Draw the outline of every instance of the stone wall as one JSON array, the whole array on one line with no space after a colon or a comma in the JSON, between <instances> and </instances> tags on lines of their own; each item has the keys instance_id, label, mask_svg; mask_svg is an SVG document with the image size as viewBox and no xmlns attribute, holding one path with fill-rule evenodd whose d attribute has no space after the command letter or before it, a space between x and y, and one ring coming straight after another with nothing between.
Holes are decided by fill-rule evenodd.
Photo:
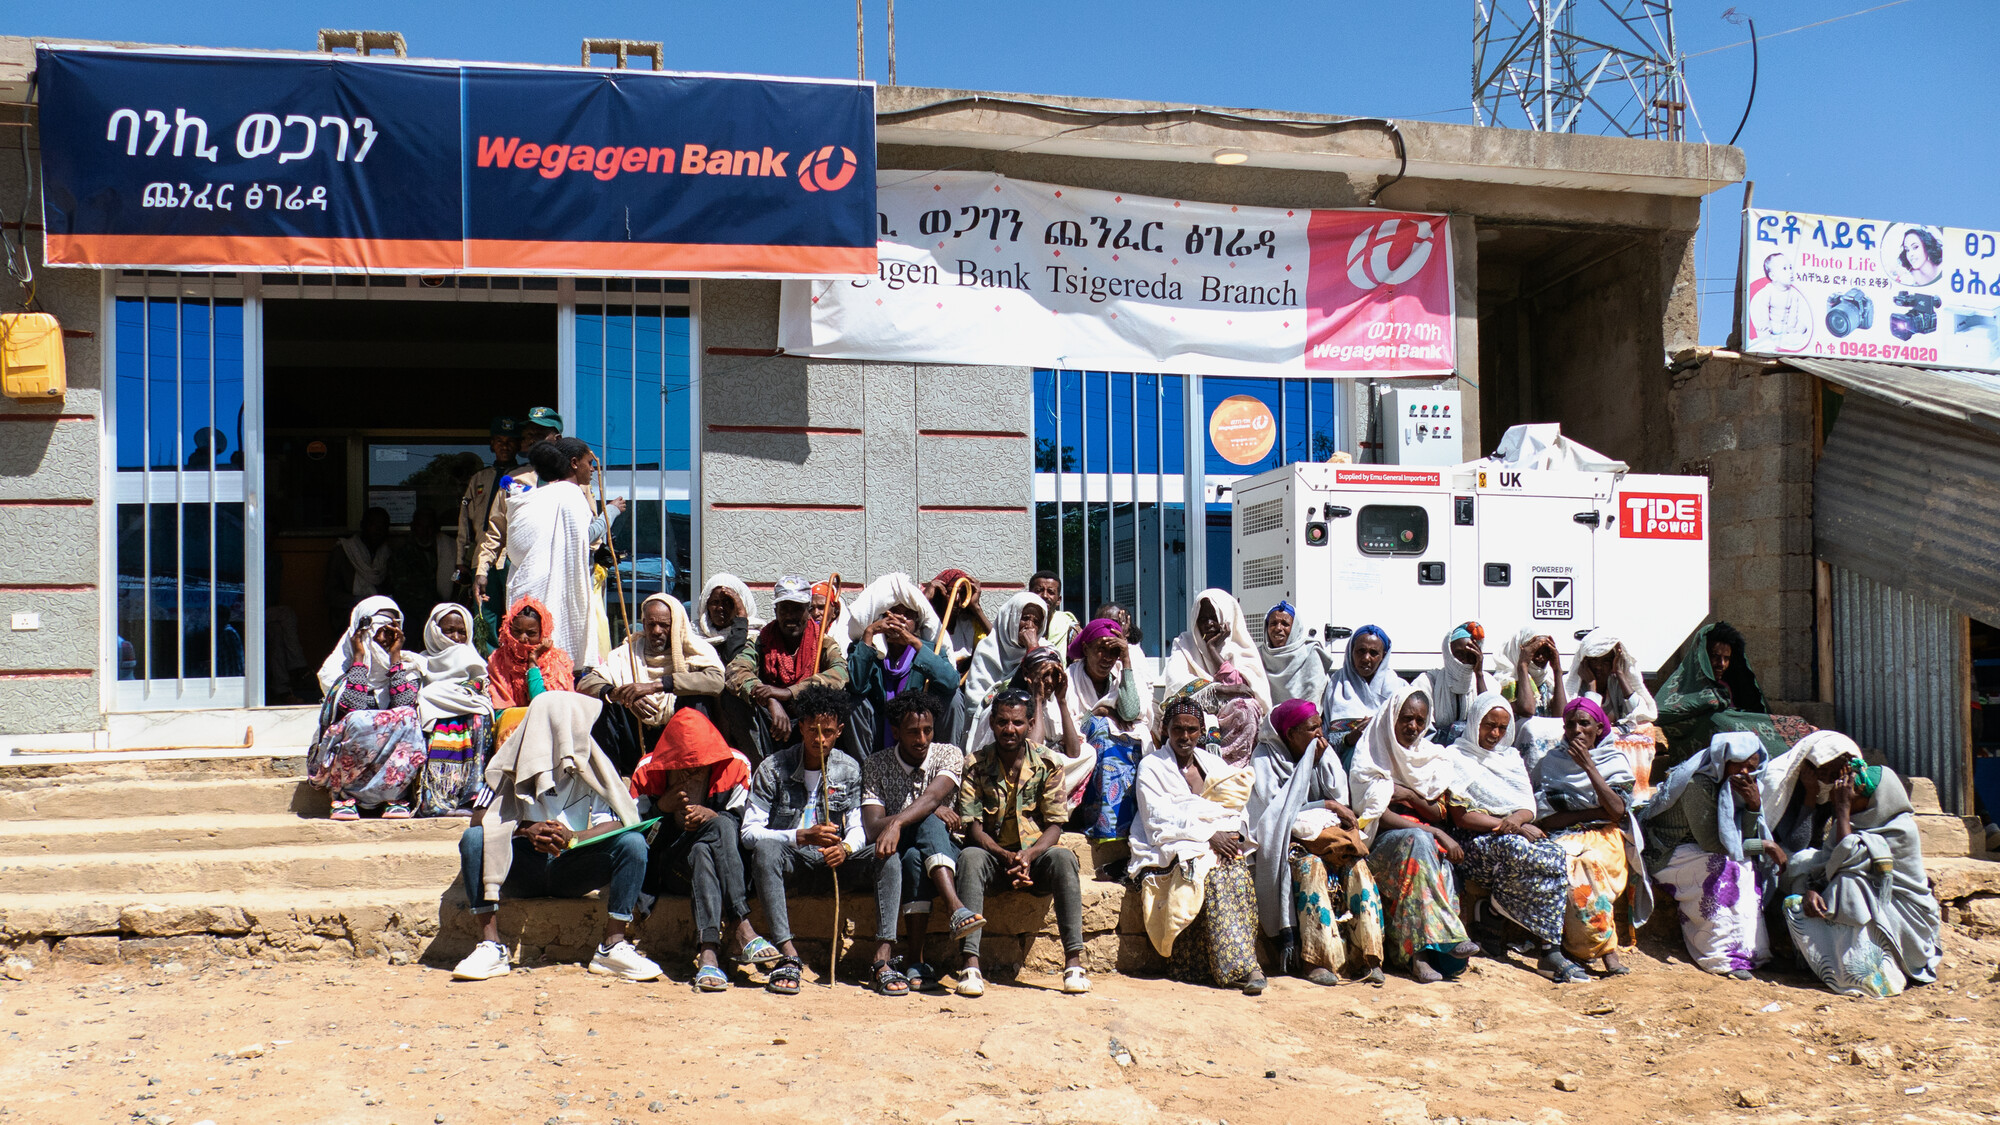
<instances>
[{"instance_id":1,"label":"stone wall","mask_svg":"<svg viewBox=\"0 0 2000 1125\"><path fill-rule=\"evenodd\" d=\"M1744 634L1750 662L1770 698L1781 700L1816 699L1814 565L1812 551L1812 490L1816 380L1807 374L1766 361L1692 351L1677 359L1668 372L1667 414L1674 458L1667 471L1709 477L1710 583L1712 618L1727 620Z\"/></svg>"}]
</instances>

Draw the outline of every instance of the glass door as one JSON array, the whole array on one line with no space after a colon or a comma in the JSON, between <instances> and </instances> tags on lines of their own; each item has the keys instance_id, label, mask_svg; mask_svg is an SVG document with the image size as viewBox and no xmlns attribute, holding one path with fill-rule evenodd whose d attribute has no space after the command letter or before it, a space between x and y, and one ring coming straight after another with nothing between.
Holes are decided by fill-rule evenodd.
<instances>
[{"instance_id":1,"label":"glass door","mask_svg":"<svg viewBox=\"0 0 2000 1125\"><path fill-rule=\"evenodd\" d=\"M253 554L255 505L245 483L257 471L256 396L246 337L254 324L255 302L232 275L181 275L128 271L116 281L113 322L115 374L107 393L114 472L112 527L114 710L253 706L244 670L257 665L262 625Z\"/></svg>"}]
</instances>

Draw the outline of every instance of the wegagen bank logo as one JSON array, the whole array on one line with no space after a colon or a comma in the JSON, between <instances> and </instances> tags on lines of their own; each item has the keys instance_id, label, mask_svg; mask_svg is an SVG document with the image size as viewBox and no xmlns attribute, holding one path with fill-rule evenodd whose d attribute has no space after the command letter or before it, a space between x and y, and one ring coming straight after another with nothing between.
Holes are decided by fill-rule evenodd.
<instances>
[{"instance_id":1,"label":"wegagen bank logo","mask_svg":"<svg viewBox=\"0 0 2000 1125\"><path fill-rule=\"evenodd\" d=\"M858 159L852 150L844 146L827 145L802 157L797 176L798 182L808 192L826 191L831 192L842 190L854 177L859 165Z\"/></svg>"},{"instance_id":2,"label":"wegagen bank logo","mask_svg":"<svg viewBox=\"0 0 2000 1125\"><path fill-rule=\"evenodd\" d=\"M1367 291L1377 287L1403 284L1417 277L1429 261L1435 245L1435 236L1431 222L1393 218L1363 230L1353 238L1346 255L1348 281L1358 290ZM1391 266L1391 253L1400 249L1403 256L1399 264Z\"/></svg>"}]
</instances>

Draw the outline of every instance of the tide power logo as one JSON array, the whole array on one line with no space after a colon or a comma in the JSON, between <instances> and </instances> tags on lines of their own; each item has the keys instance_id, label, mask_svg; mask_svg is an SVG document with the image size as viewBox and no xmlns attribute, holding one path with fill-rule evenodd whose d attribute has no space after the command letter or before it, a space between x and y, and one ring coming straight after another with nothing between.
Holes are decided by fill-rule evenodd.
<instances>
[{"instance_id":1,"label":"tide power logo","mask_svg":"<svg viewBox=\"0 0 2000 1125\"><path fill-rule=\"evenodd\" d=\"M1703 499L1698 496L1659 494L1620 493L1619 498L1621 534L1626 537L1663 539L1700 540L1703 536Z\"/></svg>"},{"instance_id":2,"label":"tide power logo","mask_svg":"<svg viewBox=\"0 0 2000 1125\"><path fill-rule=\"evenodd\" d=\"M566 174L588 175L607 182L622 174L790 178L795 174L787 165L793 153L766 147L756 150L728 150L691 143L680 146L604 145L523 142L517 137L478 137L476 167L532 171L553 180ZM849 184L860 166L854 151L844 146L828 145L805 154L796 165L796 180L807 192L837 192Z\"/></svg>"},{"instance_id":3,"label":"tide power logo","mask_svg":"<svg viewBox=\"0 0 2000 1125\"><path fill-rule=\"evenodd\" d=\"M841 190L853 179L858 167L858 161L854 152L847 147L828 145L804 156L800 163L797 178L801 186L808 192L825 191L831 192Z\"/></svg>"},{"instance_id":4,"label":"tide power logo","mask_svg":"<svg viewBox=\"0 0 2000 1125\"><path fill-rule=\"evenodd\" d=\"M1408 282L1420 273L1431 257L1436 242L1431 222L1418 220L1390 219L1362 231L1352 241L1346 256L1348 281L1358 290L1369 291L1380 285L1393 286ZM1401 261L1393 267L1390 263L1392 252L1400 252Z\"/></svg>"}]
</instances>

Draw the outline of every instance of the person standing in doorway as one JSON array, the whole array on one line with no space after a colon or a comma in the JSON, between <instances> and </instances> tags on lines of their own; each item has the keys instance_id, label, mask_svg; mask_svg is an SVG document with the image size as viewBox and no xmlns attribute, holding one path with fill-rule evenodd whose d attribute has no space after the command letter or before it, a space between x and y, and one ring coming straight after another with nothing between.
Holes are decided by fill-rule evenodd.
<instances>
[{"instance_id":1,"label":"person standing in doorway","mask_svg":"<svg viewBox=\"0 0 2000 1125\"><path fill-rule=\"evenodd\" d=\"M368 598L388 595L390 587L390 515L385 508L371 507L365 511L357 532L338 541L328 556L325 584L328 621L345 620L353 606Z\"/></svg>"},{"instance_id":2,"label":"person standing in doorway","mask_svg":"<svg viewBox=\"0 0 2000 1125\"><path fill-rule=\"evenodd\" d=\"M538 484L539 478L530 455L532 448L547 439L562 435L562 418L553 408L539 406L530 409L526 419L519 427L518 453L532 463L497 472L488 501L488 513L481 523L477 546L473 553L473 595L482 617L494 636L498 635L497 607L507 605L506 545L509 514L505 498L528 493Z\"/></svg>"},{"instance_id":3,"label":"person standing in doorway","mask_svg":"<svg viewBox=\"0 0 2000 1125\"><path fill-rule=\"evenodd\" d=\"M390 582L393 595L412 621L420 614L427 620L432 608L450 597L453 566L451 539L441 531L438 513L428 508L419 507L412 515L408 537L391 545Z\"/></svg>"},{"instance_id":4,"label":"person standing in doorway","mask_svg":"<svg viewBox=\"0 0 2000 1125\"><path fill-rule=\"evenodd\" d=\"M487 526L499 478L510 473L518 464L520 425L514 417L500 416L492 419L489 429L489 447L493 455L492 463L474 472L468 481L461 499L457 520L457 549L455 582L471 591L480 541ZM474 605L478 599L469 593L462 600Z\"/></svg>"}]
</instances>

